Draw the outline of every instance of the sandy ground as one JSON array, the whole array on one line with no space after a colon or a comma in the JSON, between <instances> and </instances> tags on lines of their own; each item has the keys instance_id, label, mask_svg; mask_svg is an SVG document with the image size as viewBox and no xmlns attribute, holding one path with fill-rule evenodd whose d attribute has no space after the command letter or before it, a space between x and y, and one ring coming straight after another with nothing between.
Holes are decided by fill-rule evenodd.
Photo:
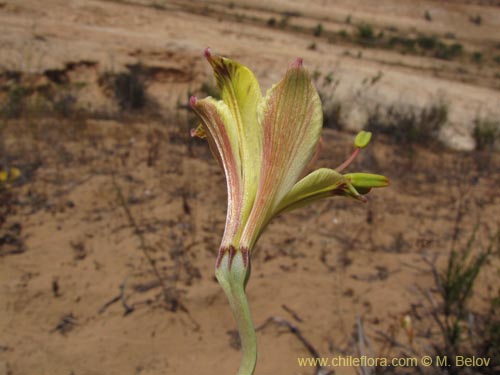
<instances>
[{"instance_id":1,"label":"sandy ground","mask_svg":"<svg viewBox=\"0 0 500 375\"><path fill-rule=\"evenodd\" d=\"M115 111L116 104L98 82L103 72L120 72L140 62L145 70L148 94L158 106L156 115L87 119L30 117L3 122L3 156L23 171L23 177L11 189L10 212L0 230L0 375L77 374L233 374L239 363L238 341L232 317L224 296L212 273L225 218L225 179L203 142L189 139L190 116L183 107L189 92L197 92L210 73L201 53L206 46L251 66L265 89L278 80L295 56L302 56L310 70L339 77L334 97L350 103L345 119L349 129L357 129L367 107L391 103L423 105L442 99L448 104L449 125L440 136L450 135L449 144L461 150L475 147L471 134L474 117L500 115L498 66L488 61L479 67L463 59L447 61L343 42L334 43L291 26L313 27L321 22L326 31L347 28L345 18L406 32L453 33L466 49L482 51L490 59L500 42L500 9L495 2L425 1L319 1L262 1L244 2L48 1L43 4L30 0L0 2L0 64L4 70L34 74L40 88L55 76L73 83L85 82L78 90L78 100L89 112ZM424 293L436 291L429 261L443 267L457 232L457 247L464 245L478 222L478 249L499 226L500 202L498 191L500 161L498 153L458 153L439 146L406 148L388 137L378 136L352 168L389 175L392 187L372 193L368 205L341 199L324 201L275 219L257 246L248 292L259 339L258 375L285 374L315 374L315 369L298 367L297 358L312 355L294 333L275 323L263 324L274 316L294 324L321 356L353 355L396 356L402 352L387 336L422 355L431 355L441 340ZM349 154L352 134L325 128L323 151L316 166L335 167ZM498 282L498 258L481 272L473 306L482 311ZM292 13L289 30L266 26L270 17L279 18ZM365 351L356 339L357 321L362 321L369 346ZM413 343L401 325L402 317L411 316L416 334ZM356 374L355 368L335 368L335 374ZM469 15L482 15L481 26L469 22ZM375 85L366 86L366 80L382 74ZM422 18L425 10L432 12L432 23Z\"/></svg>"}]
</instances>

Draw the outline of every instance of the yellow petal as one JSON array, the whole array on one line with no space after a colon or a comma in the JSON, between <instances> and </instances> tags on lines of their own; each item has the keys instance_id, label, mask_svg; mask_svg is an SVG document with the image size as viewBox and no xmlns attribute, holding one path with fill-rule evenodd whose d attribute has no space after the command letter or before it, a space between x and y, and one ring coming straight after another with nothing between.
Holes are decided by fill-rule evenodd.
<instances>
[{"instance_id":1,"label":"yellow petal","mask_svg":"<svg viewBox=\"0 0 500 375\"><path fill-rule=\"evenodd\" d=\"M262 128L257 117L257 109L262 101L262 96L259 84L251 70L244 66L232 60L220 56L214 55L207 49L204 54L212 67L222 100L226 103L234 119L234 124L237 130L241 162L242 180L244 195L242 205L242 221L246 221L253 204L257 190L261 165L262 143Z\"/></svg>"},{"instance_id":2,"label":"yellow petal","mask_svg":"<svg viewBox=\"0 0 500 375\"><path fill-rule=\"evenodd\" d=\"M253 208L242 236L242 243L252 248L255 241L264 225L270 218L274 210L296 182L314 154L319 140L322 126L322 111L319 97L309 74L302 66L302 62L299 58L290 68L284 78L269 90L263 103L260 107L260 115L263 131L262 167L260 172L259 185Z\"/></svg>"}]
</instances>

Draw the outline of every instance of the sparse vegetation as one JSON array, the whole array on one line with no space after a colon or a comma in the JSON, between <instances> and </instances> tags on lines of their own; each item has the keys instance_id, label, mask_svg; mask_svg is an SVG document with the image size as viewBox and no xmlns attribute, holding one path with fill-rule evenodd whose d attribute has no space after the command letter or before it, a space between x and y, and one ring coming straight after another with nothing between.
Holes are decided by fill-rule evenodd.
<instances>
[{"instance_id":1,"label":"sparse vegetation","mask_svg":"<svg viewBox=\"0 0 500 375\"><path fill-rule=\"evenodd\" d=\"M1 109L2 117L7 119L20 117L24 110L25 106L25 100L28 93L27 88L19 84L14 84L9 88L3 103L2 102Z\"/></svg>"},{"instance_id":2,"label":"sparse vegetation","mask_svg":"<svg viewBox=\"0 0 500 375\"><path fill-rule=\"evenodd\" d=\"M390 38L388 42L388 46L392 48L393 47L400 46L406 51L415 51L416 41L415 39L395 36L394 36Z\"/></svg>"},{"instance_id":3,"label":"sparse vegetation","mask_svg":"<svg viewBox=\"0 0 500 375\"><path fill-rule=\"evenodd\" d=\"M113 94L122 110L126 110L130 111L137 110L144 108L147 102L146 90L143 73L143 68L141 64L136 64L130 66L128 71L119 73L105 72L99 79L101 85L110 87Z\"/></svg>"},{"instance_id":4,"label":"sparse vegetation","mask_svg":"<svg viewBox=\"0 0 500 375\"><path fill-rule=\"evenodd\" d=\"M463 53L463 45L459 43L454 43L450 45L448 45L442 42L438 42L434 54L434 56L440 59L449 60L453 59L459 56Z\"/></svg>"},{"instance_id":5,"label":"sparse vegetation","mask_svg":"<svg viewBox=\"0 0 500 375\"><path fill-rule=\"evenodd\" d=\"M418 108L407 106L399 106L395 105L383 110L379 108L369 116L366 129L373 132L386 134L394 138L397 143L403 145L424 144L428 144L436 141L438 133L447 121L447 107L442 103L438 103L422 108Z\"/></svg>"},{"instance_id":6,"label":"sparse vegetation","mask_svg":"<svg viewBox=\"0 0 500 375\"><path fill-rule=\"evenodd\" d=\"M8 86L3 99L0 104L0 110L1 116L5 119L12 119L27 116L35 117L39 115L56 115L65 117L81 115L82 110L78 105L77 98L78 92L82 85L78 84L64 83L60 85L52 85L37 86L28 80L24 81L13 82Z\"/></svg>"},{"instance_id":7,"label":"sparse vegetation","mask_svg":"<svg viewBox=\"0 0 500 375\"><path fill-rule=\"evenodd\" d=\"M470 305L470 301L477 287L478 277L492 255L500 253L500 230L491 238L486 248L482 250L476 249L476 238L478 227L477 225L470 235L464 247L458 250L456 246L458 235L456 230L452 241L452 245L445 270L439 273L433 265L433 272L438 293L440 303L436 304L431 294L426 295L432 306L432 316L440 329L443 345L435 345L436 355L452 358L458 355L468 356L477 355L488 355L488 353L499 353L499 330L500 322L498 314L495 310L498 300L494 297L490 302L491 308L484 314L474 312ZM495 363L482 368L478 368L479 372L489 374L495 367ZM451 374L464 373L463 369L452 364L449 369ZM499 357L489 357L495 362L499 363ZM471 320L474 315L477 322L472 324Z\"/></svg>"},{"instance_id":8,"label":"sparse vegetation","mask_svg":"<svg viewBox=\"0 0 500 375\"><path fill-rule=\"evenodd\" d=\"M468 303L473 292L475 283L478 276L487 259L490 254L491 250L482 252L476 255L471 255L475 234L474 232L470 238L466 248L460 251L452 249L449 256L446 270L438 276L437 284L444 304L443 309L443 325L444 329L443 334L445 338L446 354L452 355L458 353L458 347L462 338L463 324L467 318Z\"/></svg>"},{"instance_id":9,"label":"sparse vegetation","mask_svg":"<svg viewBox=\"0 0 500 375\"><path fill-rule=\"evenodd\" d=\"M433 36L432 36L421 35L416 38L416 42L419 47L426 50L431 50L435 49L438 44L437 38Z\"/></svg>"}]
</instances>

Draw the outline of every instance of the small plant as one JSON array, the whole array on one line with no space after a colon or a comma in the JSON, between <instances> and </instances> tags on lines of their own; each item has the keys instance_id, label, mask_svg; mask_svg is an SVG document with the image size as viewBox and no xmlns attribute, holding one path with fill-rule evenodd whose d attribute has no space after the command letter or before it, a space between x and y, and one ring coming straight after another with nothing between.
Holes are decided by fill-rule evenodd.
<instances>
[{"instance_id":1,"label":"small plant","mask_svg":"<svg viewBox=\"0 0 500 375\"><path fill-rule=\"evenodd\" d=\"M341 174L370 142L371 133L362 131L355 137L353 154L335 169L321 168L300 179L301 174L317 153L323 121L321 101L308 72L304 69L301 59L297 59L291 66L282 80L268 91L266 97L262 97L259 85L252 72L246 67L232 60L214 55L207 49L204 54L214 71L222 99L218 101L212 98L198 99L192 96L189 103L202 124L192 131L192 135L207 139L211 149L226 174L228 201L226 225L216 261L215 271L216 277L227 297L238 327L243 355L238 375L253 375L257 358L256 336L245 291L250 277L251 258L256 242L270 221L276 216L328 196L343 196L365 201L364 197L372 188L388 186L388 179L383 176L364 173Z\"/></svg>"},{"instance_id":2,"label":"small plant","mask_svg":"<svg viewBox=\"0 0 500 375\"><path fill-rule=\"evenodd\" d=\"M430 12L427 9L424 14L424 18L425 20L430 22L432 21L432 17Z\"/></svg>"},{"instance_id":3,"label":"small plant","mask_svg":"<svg viewBox=\"0 0 500 375\"><path fill-rule=\"evenodd\" d=\"M498 288L497 295L496 297L492 299L488 313L483 322L483 326L480 333L482 340L480 349L484 356L492 359L491 367L492 369L499 368L500 364L500 288Z\"/></svg>"},{"instance_id":4,"label":"small plant","mask_svg":"<svg viewBox=\"0 0 500 375\"><path fill-rule=\"evenodd\" d=\"M143 68L141 64L129 65L129 72L123 72L116 74L109 72L104 73L99 79L100 84L106 86L110 87L113 94L118 103L119 107L123 110L138 110L144 108L147 102L146 89L143 76Z\"/></svg>"},{"instance_id":5,"label":"small plant","mask_svg":"<svg viewBox=\"0 0 500 375\"><path fill-rule=\"evenodd\" d=\"M457 355L470 355L470 354L486 356L493 354L499 350L500 322L498 314L495 310L498 302L496 298L491 299L491 311L486 316L477 314L478 323L471 325L471 316L475 315L470 306L470 301L475 289L479 275L493 254L500 251L500 230L491 238L487 247L483 250L475 251L478 225L470 235L465 246L460 249L456 250L456 243L454 239L448 258L446 268L440 272L433 267L433 273L441 305L436 305L431 296L427 295L433 306L432 315L442 334L444 346L435 345L437 355L453 358ZM451 374L459 374L460 368L452 366L449 370ZM489 365L484 370L487 374ZM490 358L495 361L494 354Z\"/></svg>"},{"instance_id":6,"label":"small plant","mask_svg":"<svg viewBox=\"0 0 500 375\"><path fill-rule=\"evenodd\" d=\"M323 31L323 25L320 23L318 23L315 28L313 32L313 35L316 37L320 37Z\"/></svg>"},{"instance_id":7,"label":"small plant","mask_svg":"<svg viewBox=\"0 0 500 375\"><path fill-rule=\"evenodd\" d=\"M290 18L290 16L288 15L283 15L280 20L278 24L278 27L282 29L285 29L288 25Z\"/></svg>"},{"instance_id":8,"label":"small plant","mask_svg":"<svg viewBox=\"0 0 500 375\"><path fill-rule=\"evenodd\" d=\"M309 44L308 47L309 50L316 50L317 48L317 46L315 42L313 42Z\"/></svg>"},{"instance_id":9,"label":"small plant","mask_svg":"<svg viewBox=\"0 0 500 375\"><path fill-rule=\"evenodd\" d=\"M345 20L346 25L347 24L351 24L352 19L351 15L348 15Z\"/></svg>"},{"instance_id":10,"label":"small plant","mask_svg":"<svg viewBox=\"0 0 500 375\"><path fill-rule=\"evenodd\" d=\"M151 7L151 8L162 11L166 10L166 6L163 4L158 2L154 2L150 5Z\"/></svg>"},{"instance_id":11,"label":"small plant","mask_svg":"<svg viewBox=\"0 0 500 375\"><path fill-rule=\"evenodd\" d=\"M459 43L454 43L450 45L448 45L442 42L438 42L438 43L435 50L434 56L437 58L446 60L450 60L459 56L463 53L463 45Z\"/></svg>"},{"instance_id":12,"label":"small plant","mask_svg":"<svg viewBox=\"0 0 500 375\"><path fill-rule=\"evenodd\" d=\"M483 54L481 52L477 52L477 51L472 54L471 59L474 63L479 64L483 61Z\"/></svg>"},{"instance_id":13,"label":"small plant","mask_svg":"<svg viewBox=\"0 0 500 375\"><path fill-rule=\"evenodd\" d=\"M324 76L323 84L324 86L328 86L332 84L334 82L333 77L333 73L331 72Z\"/></svg>"},{"instance_id":14,"label":"small plant","mask_svg":"<svg viewBox=\"0 0 500 375\"><path fill-rule=\"evenodd\" d=\"M388 46L392 48L398 46L398 45L402 47L406 51L410 51L414 52L415 51L416 41L415 39L396 36L394 36L390 38L388 42Z\"/></svg>"},{"instance_id":15,"label":"small plant","mask_svg":"<svg viewBox=\"0 0 500 375\"><path fill-rule=\"evenodd\" d=\"M361 40L366 41L371 41L375 38L375 34L373 28L370 24L362 24L358 26L357 30L358 36Z\"/></svg>"},{"instance_id":16,"label":"small plant","mask_svg":"<svg viewBox=\"0 0 500 375\"><path fill-rule=\"evenodd\" d=\"M349 36L348 32L345 30L343 29L338 32L339 37L341 37L343 39L347 39Z\"/></svg>"},{"instance_id":17,"label":"small plant","mask_svg":"<svg viewBox=\"0 0 500 375\"><path fill-rule=\"evenodd\" d=\"M29 92L28 88L20 84L13 84L9 89L3 104L2 102L1 111L3 117L9 119L13 118L17 118L21 116L25 109L25 101L27 96Z\"/></svg>"},{"instance_id":18,"label":"small plant","mask_svg":"<svg viewBox=\"0 0 500 375\"><path fill-rule=\"evenodd\" d=\"M421 35L417 37L416 42L419 47L426 50L431 50L435 49L438 44L437 38L433 36L429 36Z\"/></svg>"},{"instance_id":19,"label":"small plant","mask_svg":"<svg viewBox=\"0 0 500 375\"><path fill-rule=\"evenodd\" d=\"M459 343L462 329L461 324L466 318L467 305L473 291L473 287L481 269L485 263L489 253L485 252L481 253L476 256L471 256L470 253L474 237L471 237L469 243L464 251L459 252L454 249L451 250L448 260L448 264L446 269L439 277L440 292L442 296L444 304L444 325L446 341L453 353L457 352L457 347Z\"/></svg>"},{"instance_id":20,"label":"small plant","mask_svg":"<svg viewBox=\"0 0 500 375\"><path fill-rule=\"evenodd\" d=\"M473 16L469 16L469 21L477 26L480 26L482 23L482 19L481 15L477 15Z\"/></svg>"},{"instance_id":21,"label":"small plant","mask_svg":"<svg viewBox=\"0 0 500 375\"><path fill-rule=\"evenodd\" d=\"M277 23L276 19L273 17L272 17L268 19L267 24L270 27L275 27Z\"/></svg>"},{"instance_id":22,"label":"small plant","mask_svg":"<svg viewBox=\"0 0 500 375\"><path fill-rule=\"evenodd\" d=\"M473 136L475 141L477 150L482 150L493 149L500 140L500 122L489 119L484 119L476 118L474 122L475 124L473 132Z\"/></svg>"}]
</instances>

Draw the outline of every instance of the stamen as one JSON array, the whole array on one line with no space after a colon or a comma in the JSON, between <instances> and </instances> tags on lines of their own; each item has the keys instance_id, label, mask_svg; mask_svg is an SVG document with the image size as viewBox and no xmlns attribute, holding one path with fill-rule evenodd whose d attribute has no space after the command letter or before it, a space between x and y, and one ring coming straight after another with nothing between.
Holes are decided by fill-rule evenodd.
<instances>
[{"instance_id":1,"label":"stamen","mask_svg":"<svg viewBox=\"0 0 500 375\"><path fill-rule=\"evenodd\" d=\"M204 50L204 54L205 58L210 59L211 57L211 51L209 47L208 47Z\"/></svg>"},{"instance_id":2,"label":"stamen","mask_svg":"<svg viewBox=\"0 0 500 375\"><path fill-rule=\"evenodd\" d=\"M352 163L359 153L360 152L360 148L356 148L350 157L346 160L340 165L336 168L335 169L336 171L340 173L341 172L345 169Z\"/></svg>"},{"instance_id":3,"label":"stamen","mask_svg":"<svg viewBox=\"0 0 500 375\"><path fill-rule=\"evenodd\" d=\"M197 101L198 100L196 96L191 96L189 102L190 106L194 109L195 105L196 105Z\"/></svg>"}]
</instances>

